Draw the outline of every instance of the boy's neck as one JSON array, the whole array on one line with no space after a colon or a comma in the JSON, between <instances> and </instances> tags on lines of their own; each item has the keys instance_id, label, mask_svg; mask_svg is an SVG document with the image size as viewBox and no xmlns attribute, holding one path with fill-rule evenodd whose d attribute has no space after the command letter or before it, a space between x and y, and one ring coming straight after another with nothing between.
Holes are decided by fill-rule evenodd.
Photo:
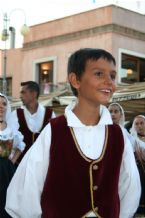
<instances>
[{"instance_id":1,"label":"boy's neck","mask_svg":"<svg viewBox=\"0 0 145 218\"><path fill-rule=\"evenodd\" d=\"M100 107L85 107L81 105L77 104L73 110L73 111L75 114L84 125L90 126L90 125L92 126L97 125L100 119Z\"/></svg>"}]
</instances>

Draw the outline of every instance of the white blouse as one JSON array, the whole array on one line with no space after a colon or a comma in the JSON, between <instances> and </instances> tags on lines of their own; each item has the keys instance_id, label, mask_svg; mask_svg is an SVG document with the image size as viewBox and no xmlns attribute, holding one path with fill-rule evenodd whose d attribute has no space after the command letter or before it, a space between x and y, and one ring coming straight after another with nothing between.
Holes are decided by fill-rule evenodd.
<instances>
[{"instance_id":1,"label":"white blouse","mask_svg":"<svg viewBox=\"0 0 145 218\"><path fill-rule=\"evenodd\" d=\"M36 141L24 157L17 170L8 188L7 194L6 209L9 214L14 218L41 218L42 212L40 203L41 199L41 193L42 193L45 180L49 164L49 152L51 141L51 127L49 123L44 129L39 136ZM119 184L120 210L120 218L132 218L138 207L141 191L139 174L136 165L132 147L125 133L123 131L125 145L124 150L120 173ZM109 112L107 108L101 105L100 114L101 117L99 123L95 126L87 126L81 123L81 122L72 111L72 107L68 106L65 111L65 113L67 120L67 125L73 128L75 135L81 150L88 158L95 159L99 157L102 151L105 137L105 125L112 124L112 120ZM96 216L93 212L88 216ZM97 139L99 134L99 140Z\"/></svg>"},{"instance_id":2,"label":"white blouse","mask_svg":"<svg viewBox=\"0 0 145 218\"><path fill-rule=\"evenodd\" d=\"M23 142L23 138L24 138L22 134L17 130L15 129L10 128L12 127L7 126L4 130L0 130L0 140L5 141L10 139L11 141L13 138L13 147L14 149L17 148L21 151L23 151L25 147L25 143Z\"/></svg>"},{"instance_id":3,"label":"white blouse","mask_svg":"<svg viewBox=\"0 0 145 218\"><path fill-rule=\"evenodd\" d=\"M14 136L11 129L7 126L5 129L1 130L0 131L0 140L5 141L11 139L15 138L14 137Z\"/></svg>"}]
</instances>

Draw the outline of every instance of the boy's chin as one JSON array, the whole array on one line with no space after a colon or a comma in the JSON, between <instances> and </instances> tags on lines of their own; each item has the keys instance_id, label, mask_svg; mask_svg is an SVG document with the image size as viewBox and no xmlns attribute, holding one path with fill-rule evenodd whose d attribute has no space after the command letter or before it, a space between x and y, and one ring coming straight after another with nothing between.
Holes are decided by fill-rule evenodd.
<instances>
[{"instance_id":1,"label":"boy's chin","mask_svg":"<svg viewBox=\"0 0 145 218\"><path fill-rule=\"evenodd\" d=\"M101 103L101 105L108 106L108 103Z\"/></svg>"},{"instance_id":2,"label":"boy's chin","mask_svg":"<svg viewBox=\"0 0 145 218\"><path fill-rule=\"evenodd\" d=\"M110 98L109 100L103 101L100 103L103 105L108 106Z\"/></svg>"}]
</instances>

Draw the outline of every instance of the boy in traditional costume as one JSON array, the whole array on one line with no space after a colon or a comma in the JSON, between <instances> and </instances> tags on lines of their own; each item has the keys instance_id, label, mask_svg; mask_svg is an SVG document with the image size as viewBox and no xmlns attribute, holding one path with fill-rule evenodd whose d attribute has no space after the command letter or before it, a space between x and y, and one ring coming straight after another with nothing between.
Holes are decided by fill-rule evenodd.
<instances>
[{"instance_id":1,"label":"boy in traditional costume","mask_svg":"<svg viewBox=\"0 0 145 218\"><path fill-rule=\"evenodd\" d=\"M102 49L85 48L74 52L70 57L68 63L68 79L72 89L77 99L75 103L66 107L65 114L51 120L50 122L41 133L36 141L26 155L19 166L15 175L8 189L6 209L9 214L15 218L21 217L22 218L81 218L89 217L108 218L129 218L133 216L139 204L140 192L140 180L133 153L130 143L118 125L112 125L112 120L108 109L103 105L108 104L110 98L115 90L116 68L115 58L108 52Z\"/></svg>"}]
</instances>

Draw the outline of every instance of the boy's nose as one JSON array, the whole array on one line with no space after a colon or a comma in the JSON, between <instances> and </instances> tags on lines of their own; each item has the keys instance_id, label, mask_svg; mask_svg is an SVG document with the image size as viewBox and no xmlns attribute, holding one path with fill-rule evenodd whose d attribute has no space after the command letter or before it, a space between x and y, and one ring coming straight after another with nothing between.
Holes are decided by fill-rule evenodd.
<instances>
[{"instance_id":1,"label":"boy's nose","mask_svg":"<svg viewBox=\"0 0 145 218\"><path fill-rule=\"evenodd\" d=\"M105 78L105 82L109 84L115 83L114 82L111 77L110 75L106 75Z\"/></svg>"}]
</instances>

